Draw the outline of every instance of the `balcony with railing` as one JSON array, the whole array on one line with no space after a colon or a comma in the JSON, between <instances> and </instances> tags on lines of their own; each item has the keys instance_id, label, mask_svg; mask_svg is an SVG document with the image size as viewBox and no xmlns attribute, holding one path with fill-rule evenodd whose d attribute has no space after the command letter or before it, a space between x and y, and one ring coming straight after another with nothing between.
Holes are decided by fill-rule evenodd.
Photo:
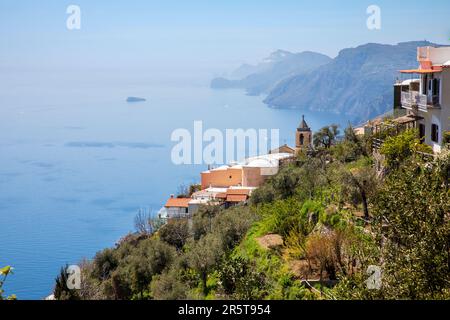
<instances>
[{"instance_id":1,"label":"balcony with railing","mask_svg":"<svg viewBox=\"0 0 450 320\"><path fill-rule=\"evenodd\" d=\"M403 107L407 109L417 109L420 111L427 112L429 109L440 108L439 101L439 95L428 96L420 93L416 91L405 91L401 93L401 102Z\"/></svg>"}]
</instances>

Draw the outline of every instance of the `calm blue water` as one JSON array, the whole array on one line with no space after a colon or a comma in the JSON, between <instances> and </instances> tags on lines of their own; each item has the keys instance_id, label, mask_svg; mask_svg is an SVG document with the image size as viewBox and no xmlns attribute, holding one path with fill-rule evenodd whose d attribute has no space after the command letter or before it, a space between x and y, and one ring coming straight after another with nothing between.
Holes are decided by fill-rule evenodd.
<instances>
[{"instance_id":1,"label":"calm blue water","mask_svg":"<svg viewBox=\"0 0 450 320\"><path fill-rule=\"evenodd\" d=\"M280 128L281 143L293 144L295 129L301 118L301 112L290 110L272 110L263 105L261 97L249 97L238 91L213 91L201 83L185 81L163 83L142 77L137 80L131 76L96 74L87 74L68 80L66 75L15 73L1 78L0 101L0 266L11 265L15 268L15 274L9 278L6 286L7 294L15 293L19 299L40 299L51 293L55 277L63 264L77 264L84 257L90 258L99 250L113 245L120 237L133 230L133 219L139 207L157 211L171 193L175 193L179 185L198 181L202 166L176 166L171 163L170 154L173 145L169 136L175 128L193 129L193 120L203 120L204 128ZM333 122L346 123L333 115L307 114L307 122L314 128ZM148 98L146 103L126 104L126 96L140 96Z\"/></svg>"}]
</instances>

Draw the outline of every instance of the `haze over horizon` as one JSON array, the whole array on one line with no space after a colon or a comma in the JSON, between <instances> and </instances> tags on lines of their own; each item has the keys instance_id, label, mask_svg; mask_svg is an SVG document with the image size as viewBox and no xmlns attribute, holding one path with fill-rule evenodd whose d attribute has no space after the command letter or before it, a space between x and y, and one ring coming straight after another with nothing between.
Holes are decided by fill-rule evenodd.
<instances>
[{"instance_id":1,"label":"haze over horizon","mask_svg":"<svg viewBox=\"0 0 450 320\"><path fill-rule=\"evenodd\" d=\"M341 147L331 148L333 139L321 134L321 129L336 123L342 133L349 124L357 124L392 110L393 86L399 69L417 67L417 42L390 47L374 44L351 50L333 60L341 50L371 43L395 44L403 42L424 40L450 46L450 0L419 1L357 0L340 1L270 0L185 1L163 0L72 0L64 1L0 0L0 244L0 267L12 265L14 273L0 289L0 295L16 294L19 299L42 299L54 292L55 278L66 264L79 265L84 258L92 260L100 250L112 247L126 235L135 232L135 217L140 212L156 218L172 195L184 193L184 186L197 185L246 189L244 202L248 202L251 189L263 186L263 181L280 169L279 161L258 161L247 168L237 168L239 175L220 172L218 182L214 184L201 180L210 163L180 165L174 160L173 151L178 143L175 133L180 129L187 134L185 151L194 154L220 153L220 143L216 150L207 149L214 142L205 133L209 128L222 134L225 160L230 150L248 149L246 156L255 155L247 139L227 144L227 129L255 129L259 140L264 138L264 130L279 130L279 143L309 151L314 140L320 152L309 152L299 167L287 167L262 190L267 205L276 200L273 212L284 211L281 221L277 214L266 217L290 227L284 230L269 229L271 234L294 235L295 256L304 258L304 251L297 248L323 234L324 227L340 237L340 226L354 224L345 243L361 239L364 247L347 247L344 251L352 252L345 261L355 261L353 252L380 252L382 248L368 248L372 233L360 228L363 211L366 226L372 230L366 195L365 187L378 188L392 198L393 217L402 217L396 207L405 207L405 217L412 217L411 200L431 198L431 202L422 201L424 212L433 204L439 217L448 209L437 204L446 193L436 193L435 182L408 176L396 194L394 185L379 185L370 169L380 157L368 158L371 139L349 140ZM209 228L221 232L206 234L188 250L173 249L170 260L191 264L192 256L178 256L175 252L214 252L222 255L204 260L223 261L222 251L235 252L236 240L248 233L247 224L252 238L267 232L268 228L252 229L253 210L243 209L234 218L222 220L231 226ZM249 271L241 284L256 282L252 274L266 270L283 270L272 275L267 284L278 284L271 292L261 289L261 299L278 298L281 293L290 299L309 296L301 282L304 275L284 277L292 262L284 265L264 254ZM139 249L108 271L108 279L101 283L98 274L94 280L95 293L112 286L126 293L131 277L135 289L137 265L150 266L151 255L142 263L134 258L148 253L144 246L132 244ZM142 273L148 286L168 270L209 281L187 288L185 297L199 298L211 282L216 287L223 264L213 266L214 273L178 271L175 263L157 273L148 269ZM444 136L446 97L439 109L433 96L433 107L423 106L429 113L418 121L425 120L430 148ZM241 77L224 79L244 63L256 65L277 50L308 54L273 54L273 62L241 70L259 70ZM367 8L373 5L381 7L381 30L369 30ZM75 5L81 9L81 30L69 30L67 9ZM418 183L406 194L403 189L412 180L432 186L421 190ZM406 155L425 148L408 134L412 146ZM143 291L130 291L130 298L157 297ZM429 238L423 247L443 248L442 242ZM402 97L411 105L419 94L412 92ZM310 130L297 130L303 114ZM213 236L211 243L220 245L209 250L201 243ZM422 277L419 282L430 277L415 266L411 270ZM272 136L270 146L257 148L260 153L269 153L273 145ZM438 80L432 79L430 94L436 93ZM322 272L317 275L308 272L306 279L322 279ZM356 275L354 266L364 265L354 262L346 275ZM139 103L129 103L127 97L145 98ZM429 255L424 252L419 266L425 266ZM417 231L435 230L434 222ZM366 262L378 261L379 255L374 253ZM315 230L308 239L302 229ZM232 248L221 239L234 239ZM216 203L220 195L211 193L211 200ZM221 86L210 85L219 76ZM411 276L408 285L413 288L415 277ZM355 204L356 195L366 202ZM200 119L203 130L194 129ZM186 214L186 200L180 212ZM177 289L178 282L166 282ZM367 273L361 269L359 279ZM293 162L297 151L291 151ZM405 240L409 229L404 227Z\"/></svg>"},{"instance_id":2,"label":"haze over horizon","mask_svg":"<svg viewBox=\"0 0 450 320\"><path fill-rule=\"evenodd\" d=\"M71 71L117 71L125 76L130 73L142 71L156 77L174 73L187 78L194 72L203 79L225 74L243 63L256 63L274 51L280 49L293 52L314 51L335 57L341 49L371 42L390 44L415 40L424 40L449 45L450 29L448 25L449 2L444 0L433 1L432 7L426 2L414 0L405 5L405 1L352 1L338 2L329 0L318 3L306 1L228 1L224 3L212 3L208 1L138 1L109 3L105 1L42 1L38 3L29 0L21 1L3 0L0 4L0 69L11 74L21 71L43 71L48 72ZM381 30L370 30L366 27L367 7L373 4L380 6L382 22ZM73 3L81 8L81 30L71 30L66 29L67 7ZM431 15L434 23L428 24L423 18Z\"/></svg>"}]
</instances>

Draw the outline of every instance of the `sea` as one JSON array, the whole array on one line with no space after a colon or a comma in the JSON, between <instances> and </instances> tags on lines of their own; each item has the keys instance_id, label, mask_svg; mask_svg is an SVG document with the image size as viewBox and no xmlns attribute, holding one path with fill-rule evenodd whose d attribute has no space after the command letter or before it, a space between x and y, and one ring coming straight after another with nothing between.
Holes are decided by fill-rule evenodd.
<instances>
[{"instance_id":1,"label":"sea","mask_svg":"<svg viewBox=\"0 0 450 320\"><path fill-rule=\"evenodd\" d=\"M206 169L206 164L178 165L173 162L171 154L176 142L172 141L172 133L178 129L194 130L194 121L201 121L204 129L215 128L223 132L227 129L279 129L280 143L294 145L296 129L303 115L313 131L332 122L346 126L347 119L334 114L295 110L283 110L270 108L263 103L264 96L247 96L243 90L213 90L209 88L208 79L191 81L188 75L178 79L176 74L163 78L145 74L126 74L102 70L75 73L14 70L0 73L0 266L12 265L15 273L8 277L4 287L6 294L14 294L20 299L42 299L52 293L55 279L62 266L76 264L93 257L97 251L113 246L121 237L134 230L134 218L140 210L154 214L162 207L169 196L176 193L183 186L199 182L201 171ZM146 102L126 103L128 96L143 97Z\"/></svg>"}]
</instances>

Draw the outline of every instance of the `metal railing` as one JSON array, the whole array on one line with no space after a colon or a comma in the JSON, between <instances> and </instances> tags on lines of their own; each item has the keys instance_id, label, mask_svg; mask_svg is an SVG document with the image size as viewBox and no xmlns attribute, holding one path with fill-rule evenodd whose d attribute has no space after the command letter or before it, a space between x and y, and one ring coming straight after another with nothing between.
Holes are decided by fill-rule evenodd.
<instances>
[{"instance_id":1,"label":"metal railing","mask_svg":"<svg viewBox=\"0 0 450 320\"><path fill-rule=\"evenodd\" d=\"M431 162L436 159L436 155L435 154L431 154L418 151L414 152L424 160L424 161Z\"/></svg>"},{"instance_id":2,"label":"metal railing","mask_svg":"<svg viewBox=\"0 0 450 320\"><path fill-rule=\"evenodd\" d=\"M410 91L408 92L402 92L401 95L401 101L403 106L412 108L416 106L419 110L427 112L428 108L438 107L439 103L439 96L435 95L430 97L430 100L427 95L419 93L420 92L414 91Z\"/></svg>"},{"instance_id":3,"label":"metal railing","mask_svg":"<svg viewBox=\"0 0 450 320\"><path fill-rule=\"evenodd\" d=\"M168 213L166 217L166 219L185 219L192 218L192 214L188 213Z\"/></svg>"},{"instance_id":4,"label":"metal railing","mask_svg":"<svg viewBox=\"0 0 450 320\"><path fill-rule=\"evenodd\" d=\"M372 149L375 150L380 150L383 144L384 144L384 140L380 139L373 139L372 144Z\"/></svg>"},{"instance_id":5,"label":"metal railing","mask_svg":"<svg viewBox=\"0 0 450 320\"><path fill-rule=\"evenodd\" d=\"M414 151L414 153L425 161L427 162L431 162L436 159L436 155L434 154L427 153L418 151ZM385 141L381 139L373 139L372 142L372 150L375 151L379 151L382 147Z\"/></svg>"}]
</instances>

